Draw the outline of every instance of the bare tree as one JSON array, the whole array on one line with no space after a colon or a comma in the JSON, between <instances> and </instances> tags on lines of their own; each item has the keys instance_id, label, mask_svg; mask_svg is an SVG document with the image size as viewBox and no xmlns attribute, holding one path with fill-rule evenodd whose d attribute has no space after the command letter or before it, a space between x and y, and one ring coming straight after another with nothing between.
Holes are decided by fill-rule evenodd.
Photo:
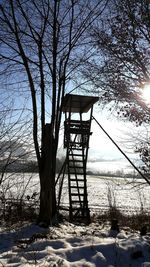
<instances>
[{"instance_id":1,"label":"bare tree","mask_svg":"<svg viewBox=\"0 0 150 267\"><path fill-rule=\"evenodd\" d=\"M25 109L18 110L14 109L12 99L4 99L3 95L2 95L0 103L0 185L1 187L7 175L5 174L10 171L15 172L15 170L19 164L19 163L27 161L27 160L30 156L32 152L32 151L27 150L27 147L33 143L33 142L29 137L31 134L30 127L31 129L31 119L26 115L28 114L24 114Z\"/></svg>"},{"instance_id":2,"label":"bare tree","mask_svg":"<svg viewBox=\"0 0 150 267\"><path fill-rule=\"evenodd\" d=\"M142 125L149 125L150 119L150 108L144 100L142 96L142 91L145 85L150 84L150 0L111 0L108 5L101 20L95 22L92 26L89 32L92 41L89 45L93 45L93 57L91 57L85 61L85 65L82 69L83 76L86 81L91 84L94 93L99 94L102 104L112 103L118 116L124 119L127 119L133 122L133 128L135 121L137 126ZM149 134L145 140L144 136L137 136L132 138L130 134L130 139L133 143L132 150L139 154L143 163L142 170L146 178L146 181L149 185L149 164L150 160L149 153Z\"/></svg>"},{"instance_id":3,"label":"bare tree","mask_svg":"<svg viewBox=\"0 0 150 267\"><path fill-rule=\"evenodd\" d=\"M40 1L30 0L25 1L19 0L2 1L4 2L0 6L0 41L1 49L0 58L3 65L1 69L1 75L5 75L5 77L11 76L12 81L18 83L22 80L22 86L27 88L30 92L31 96L33 115L33 136L35 149L39 168L40 186L40 207L39 222L44 222L49 225L56 213L55 184L55 177L56 159L62 111L61 108L64 95L66 91L66 84L70 85L72 91L74 74L82 63L90 54L92 50L87 50L87 43L89 39L87 35L87 30L94 20L98 18L105 8L107 4L107 0L96 1L62 0L55 0L51 1L47 0ZM17 77L13 74L17 72Z\"/></svg>"},{"instance_id":4,"label":"bare tree","mask_svg":"<svg viewBox=\"0 0 150 267\"><path fill-rule=\"evenodd\" d=\"M139 125L144 121L149 123L150 117L150 110L144 102L142 98L142 89L144 85L150 82L150 34L150 4L148 0L141 0L135 1L125 0L121 1L111 0L103 18L92 25L90 33L93 45L94 57L89 59L85 63L85 67L82 71L85 78L90 81L94 92L99 93L101 100L105 103L111 102L116 103L116 107L120 107L120 115L126 117L132 121L136 121Z\"/></svg>"}]
</instances>

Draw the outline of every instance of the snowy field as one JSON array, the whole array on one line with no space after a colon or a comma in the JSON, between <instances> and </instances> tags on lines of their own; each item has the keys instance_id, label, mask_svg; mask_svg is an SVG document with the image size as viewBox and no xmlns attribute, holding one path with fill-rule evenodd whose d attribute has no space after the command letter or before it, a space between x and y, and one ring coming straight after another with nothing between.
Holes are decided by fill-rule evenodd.
<instances>
[{"instance_id":1,"label":"snowy field","mask_svg":"<svg viewBox=\"0 0 150 267\"><path fill-rule=\"evenodd\" d=\"M106 211L110 205L115 206L121 210L125 212L134 212L138 211L142 209L149 210L150 208L150 186L144 183L142 179L137 182L133 179L128 178L128 179L96 176L87 176L88 197L89 207L93 210L97 210L101 209ZM62 203L66 205L68 204L68 199L66 196L68 195L67 186L67 180L62 193Z\"/></svg>"},{"instance_id":2,"label":"snowy field","mask_svg":"<svg viewBox=\"0 0 150 267\"><path fill-rule=\"evenodd\" d=\"M91 211L106 210L111 206L114 206L127 213L140 211L142 209L146 210L146 211L150 209L150 186L145 183L142 179L135 180L130 178L126 179L114 177L91 176L87 176L88 200ZM37 174L12 174L6 181L0 191L7 192L4 194L9 196L7 197L11 197L22 198L20 197L26 198L27 195L32 196L36 191L37 195L37 200L39 196L39 180ZM67 176L64 181L63 186L61 201L61 206L68 206L68 193ZM56 188L59 189L59 181Z\"/></svg>"},{"instance_id":3,"label":"snowy field","mask_svg":"<svg viewBox=\"0 0 150 267\"><path fill-rule=\"evenodd\" d=\"M65 222L56 227L50 227L46 230L34 225L25 225L18 229L2 230L1 228L0 239L0 266L15 267L27 267L31 266L46 267L150 267L150 236L145 236L141 237L138 232L132 232L128 229L121 229L120 233L118 233L111 231L108 225L102 225L98 223L93 224L93 223L88 226L79 226Z\"/></svg>"},{"instance_id":4,"label":"snowy field","mask_svg":"<svg viewBox=\"0 0 150 267\"><path fill-rule=\"evenodd\" d=\"M98 221L87 226L83 225L76 225L65 221L57 226L44 229L32 224L26 224L14 226L9 228L0 227L0 267L27 267L31 266L44 267L150 267L150 235L145 236L141 236L138 231L132 231L128 228L122 227L119 233L111 230L108 223L103 224ZM87 176L88 186L89 207L105 210L111 204L126 210L139 210L143 207L149 210L150 200L150 186L142 184L142 180L133 183L133 179L112 178ZM38 175L30 176L26 174L22 177L19 173L16 178L12 176L9 182L9 186L5 185L2 189L6 189L7 193L11 195L22 195L25 190L25 198L27 194L31 195L35 192L39 191ZM62 197L62 203L67 206L68 202L66 197L67 189L67 182L65 180ZM22 178L24 182L22 184Z\"/></svg>"}]
</instances>

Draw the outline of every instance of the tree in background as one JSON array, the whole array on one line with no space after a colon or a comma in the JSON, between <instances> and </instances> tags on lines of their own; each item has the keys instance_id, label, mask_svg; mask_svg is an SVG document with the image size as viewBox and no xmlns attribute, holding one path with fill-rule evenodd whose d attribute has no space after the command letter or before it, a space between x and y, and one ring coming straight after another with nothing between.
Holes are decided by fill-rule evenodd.
<instances>
[{"instance_id":1,"label":"tree in background","mask_svg":"<svg viewBox=\"0 0 150 267\"><path fill-rule=\"evenodd\" d=\"M143 99L142 94L145 85L150 84L150 0L125 0L121 1L117 0L111 0L105 12L105 16L98 21L98 19L92 26L90 32L91 39L93 44L94 56L85 62L85 66L82 72L85 79L90 82L94 92L100 96L101 102L105 104L112 102L114 107L115 106L119 116L126 118L133 122L136 122L137 126L145 123L149 125L150 119L150 108ZM149 168L149 136L147 140L140 141L136 152L139 152L146 169Z\"/></svg>"},{"instance_id":2,"label":"tree in background","mask_svg":"<svg viewBox=\"0 0 150 267\"><path fill-rule=\"evenodd\" d=\"M141 163L140 168L141 170L150 182L150 147L149 130L147 126L147 129L144 129L144 134L143 132L136 136L136 143L135 152L139 154L140 155Z\"/></svg>"},{"instance_id":3,"label":"tree in background","mask_svg":"<svg viewBox=\"0 0 150 267\"><path fill-rule=\"evenodd\" d=\"M7 0L0 3L0 45L1 47L0 58L3 65L0 69L2 76L6 78L7 86L12 80L15 85L20 84L23 89L21 94L25 97L26 91L30 91L33 114L33 138L39 170L40 186L40 205L39 222L43 222L47 224L51 223L56 213L55 180L56 159L62 111L61 112L63 98L66 91L66 84L70 85L72 90L74 74L77 72L78 68L87 58L91 53L91 49L87 50L87 44L89 41L87 34L87 30L100 15L106 7L108 1L104 0L99 1L61 0L55 0L51 1L47 0L29 0L25 1L19 0Z\"/></svg>"},{"instance_id":4,"label":"tree in background","mask_svg":"<svg viewBox=\"0 0 150 267\"><path fill-rule=\"evenodd\" d=\"M33 150L29 149L27 151L27 147L32 147L32 142L33 144L32 138L30 138L32 132L31 130L31 120L26 111L25 113L25 107L19 108L15 107L15 100L6 93L3 87L3 83L1 78L0 84L1 88L0 111L0 200L4 202L5 199L10 197L14 198L15 197L23 197L25 193L25 189L29 183L29 179L23 180L23 178L21 184L20 181L23 176L23 171L25 170L20 170L19 179L16 178L16 172L19 171L19 167L20 165L24 166L24 163L31 160L33 154ZM14 191L15 186L17 181L19 184L19 189L18 196L15 196Z\"/></svg>"},{"instance_id":5,"label":"tree in background","mask_svg":"<svg viewBox=\"0 0 150 267\"><path fill-rule=\"evenodd\" d=\"M100 95L102 101L106 103L112 101L119 105L122 113L132 121L136 121L140 125L143 121L148 122L150 118L149 113L149 109L142 99L142 89L144 85L150 82L150 4L148 0L134 0L132 1L128 0L118 1L111 0L107 9L105 12L105 16L100 20L95 22L91 28L90 34L93 44L93 50L95 50L94 57L85 62L85 67L83 70L83 75L90 81L94 91Z\"/></svg>"}]
</instances>

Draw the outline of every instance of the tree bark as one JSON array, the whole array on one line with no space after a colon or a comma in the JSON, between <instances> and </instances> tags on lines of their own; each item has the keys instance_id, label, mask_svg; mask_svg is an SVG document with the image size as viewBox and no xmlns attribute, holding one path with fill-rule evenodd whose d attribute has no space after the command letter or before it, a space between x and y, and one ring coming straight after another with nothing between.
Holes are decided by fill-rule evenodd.
<instances>
[{"instance_id":1,"label":"tree bark","mask_svg":"<svg viewBox=\"0 0 150 267\"><path fill-rule=\"evenodd\" d=\"M55 145L54 138L53 139L51 124L46 124L45 126L44 133L44 137L42 151L40 169L39 171L40 175L40 186L41 184L40 191L40 209L38 222L40 223L44 223L45 226L52 224L55 218L56 214L56 205L55 184L55 163L56 159L54 152Z\"/></svg>"}]
</instances>

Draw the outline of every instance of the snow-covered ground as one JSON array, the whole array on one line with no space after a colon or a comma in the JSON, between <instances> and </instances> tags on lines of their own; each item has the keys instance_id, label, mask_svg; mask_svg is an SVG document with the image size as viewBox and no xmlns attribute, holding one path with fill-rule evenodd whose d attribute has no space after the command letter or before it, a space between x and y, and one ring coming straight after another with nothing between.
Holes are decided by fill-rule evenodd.
<instances>
[{"instance_id":1,"label":"snow-covered ground","mask_svg":"<svg viewBox=\"0 0 150 267\"><path fill-rule=\"evenodd\" d=\"M141 237L138 232L132 232L127 228L121 229L119 234L110 230L110 226L97 223L93 223L88 226L71 224L66 222L55 227L51 227L45 230L35 225L25 225L20 228L7 230L5 229L1 229L0 238L0 266L15 267L23 266L24 267L32 266L53 267L150 267L150 236L145 236Z\"/></svg>"},{"instance_id":2,"label":"snow-covered ground","mask_svg":"<svg viewBox=\"0 0 150 267\"><path fill-rule=\"evenodd\" d=\"M106 223L102 224L100 221L94 222L87 226L81 225L75 225L65 221L56 227L50 227L46 229L41 228L33 224L25 224L21 227L13 227L9 229L2 227L0 229L0 267L17 267L21 266L26 267L30 266L55 267L150 267L150 235L144 236L140 236L139 232L134 232L127 228L121 228L119 234L110 230L110 225ZM111 204L124 209L136 210L142 208L149 209L150 201L150 187L147 185L142 185L142 180L135 183L130 179L98 177L87 176L88 186L88 192L89 206L105 209ZM16 182L12 179L9 183L9 192L21 195L26 187L26 194L32 195L35 192L39 192L39 184L37 174L28 183L28 178L25 173L23 185L22 181L22 177L18 175ZM67 205L68 201L66 197L67 191L67 182L64 182L64 186L62 196L62 203Z\"/></svg>"},{"instance_id":3,"label":"snow-covered ground","mask_svg":"<svg viewBox=\"0 0 150 267\"><path fill-rule=\"evenodd\" d=\"M113 177L91 176L87 176L88 200L89 206L91 210L95 211L100 209L104 210L108 209L110 205L115 206L123 211L128 212L136 212L142 209L149 210L150 208L150 186L141 179L135 180L130 178L126 179ZM32 196L34 192L39 193L39 181L38 174L15 174L12 176L10 176L10 179L6 179L6 184L5 182L3 186L6 191L5 195L11 196L15 196L18 198L23 196L25 198L27 195ZM68 206L69 199L68 194L68 189L67 176L64 181L63 186L61 201L61 205ZM59 183L58 181L57 187L59 187Z\"/></svg>"},{"instance_id":4,"label":"snow-covered ground","mask_svg":"<svg viewBox=\"0 0 150 267\"><path fill-rule=\"evenodd\" d=\"M137 212L142 209L149 210L150 208L150 186L145 183L144 185L142 178L137 181L130 178L126 179L113 177L91 176L87 176L88 199L89 207L94 211L101 209L102 210L107 210L110 206L114 206L120 209L121 211L129 213ZM65 180L63 189L61 201L63 205L68 205L68 189L67 180Z\"/></svg>"}]
</instances>

